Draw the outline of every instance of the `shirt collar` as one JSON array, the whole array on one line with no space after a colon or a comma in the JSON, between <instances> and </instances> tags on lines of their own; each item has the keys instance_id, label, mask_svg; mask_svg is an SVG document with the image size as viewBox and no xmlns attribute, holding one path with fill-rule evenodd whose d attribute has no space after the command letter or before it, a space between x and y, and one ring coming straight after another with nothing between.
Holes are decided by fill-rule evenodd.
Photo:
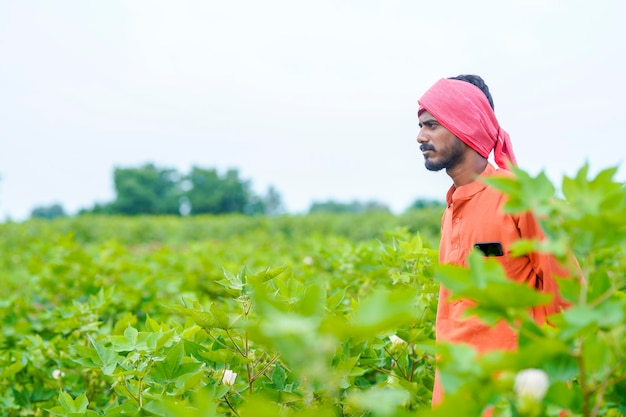
<instances>
[{"instance_id":1,"label":"shirt collar","mask_svg":"<svg viewBox=\"0 0 626 417\"><path fill-rule=\"evenodd\" d=\"M447 204L450 205L454 201L468 199L474 195L484 190L488 186L477 178L476 180L459 187L452 185L448 191L446 197ZM485 177L493 175L498 171L488 162L485 168L478 178Z\"/></svg>"}]
</instances>

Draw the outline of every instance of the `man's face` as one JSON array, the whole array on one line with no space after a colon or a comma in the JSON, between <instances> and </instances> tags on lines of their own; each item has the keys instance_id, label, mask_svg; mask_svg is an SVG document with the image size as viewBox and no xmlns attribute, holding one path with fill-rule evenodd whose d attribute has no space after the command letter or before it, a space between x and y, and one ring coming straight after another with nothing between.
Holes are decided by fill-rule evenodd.
<instances>
[{"instance_id":1,"label":"man's face","mask_svg":"<svg viewBox=\"0 0 626 417\"><path fill-rule=\"evenodd\" d=\"M448 170L454 167L462 161L466 145L446 128L439 124L433 116L425 110L419 117L419 121L420 131L417 137L417 141L419 144L425 160L425 167L429 170L434 171L438 171L444 168Z\"/></svg>"}]
</instances>

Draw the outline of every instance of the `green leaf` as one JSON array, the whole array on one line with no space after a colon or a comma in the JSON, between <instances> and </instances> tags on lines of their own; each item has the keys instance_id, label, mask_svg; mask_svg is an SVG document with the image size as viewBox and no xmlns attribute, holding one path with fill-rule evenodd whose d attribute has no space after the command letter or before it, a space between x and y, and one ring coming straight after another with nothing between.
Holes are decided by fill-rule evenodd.
<instances>
[{"instance_id":1,"label":"green leaf","mask_svg":"<svg viewBox=\"0 0 626 417\"><path fill-rule=\"evenodd\" d=\"M585 366L585 370L588 374L588 375L600 380L611 377L611 375L605 375L608 369L611 369L611 365L618 360L611 353L612 347L604 333L601 333L592 338L585 338L582 345L583 359Z\"/></svg>"},{"instance_id":2,"label":"green leaf","mask_svg":"<svg viewBox=\"0 0 626 417\"><path fill-rule=\"evenodd\" d=\"M595 308L585 305L577 305L566 310L563 314L564 319L574 329L580 330L583 329L592 329L599 328L608 329L612 326L620 325L624 317L624 310L621 302L616 300L608 300Z\"/></svg>"},{"instance_id":3,"label":"green leaf","mask_svg":"<svg viewBox=\"0 0 626 417\"><path fill-rule=\"evenodd\" d=\"M513 320L525 315L529 307L548 304L553 296L542 293L526 285L507 279L501 266L496 260L485 258L477 251L473 250L468 259L469 269L453 265L442 265L435 269L435 276L452 294L451 300L469 300L476 304L466 310L466 315L476 315L488 324L494 324L501 319Z\"/></svg>"},{"instance_id":4,"label":"green leaf","mask_svg":"<svg viewBox=\"0 0 626 417\"><path fill-rule=\"evenodd\" d=\"M106 375L111 376L115 370L119 362L119 355L111 348L107 348L102 344L93 339L90 335L89 339L97 354L97 360L96 364L101 367L103 374Z\"/></svg>"},{"instance_id":5,"label":"green leaf","mask_svg":"<svg viewBox=\"0 0 626 417\"><path fill-rule=\"evenodd\" d=\"M130 326L134 325L138 321L135 315L129 312L127 312L118 319L113 330L111 332L112 335L122 335L125 330Z\"/></svg>"},{"instance_id":6,"label":"green leaf","mask_svg":"<svg viewBox=\"0 0 626 417\"><path fill-rule=\"evenodd\" d=\"M494 176L482 179L487 184L507 194L508 199L504 207L504 211L512 213L519 213L531 210L538 216L549 215L551 211L551 201L555 198L556 190L547 176L543 171L534 178L522 170L516 167L510 167L515 177Z\"/></svg>"},{"instance_id":7,"label":"green leaf","mask_svg":"<svg viewBox=\"0 0 626 417\"><path fill-rule=\"evenodd\" d=\"M559 381L551 384L543 401L548 404L552 404L564 410L570 410L578 415L582 410L582 401L583 395L579 386L563 381Z\"/></svg>"},{"instance_id":8,"label":"green leaf","mask_svg":"<svg viewBox=\"0 0 626 417\"><path fill-rule=\"evenodd\" d=\"M239 417L336 417L338 413L330 406L312 404L305 408L300 408L290 407L285 404L280 405L264 396L258 395L252 395L247 401L243 403L238 411Z\"/></svg>"},{"instance_id":9,"label":"green leaf","mask_svg":"<svg viewBox=\"0 0 626 417\"><path fill-rule=\"evenodd\" d=\"M543 363L536 363L536 366L541 366L549 375L551 381L570 381L579 374L578 361L568 353L563 352L550 355L544 357ZM550 347L554 349L554 346Z\"/></svg>"},{"instance_id":10,"label":"green leaf","mask_svg":"<svg viewBox=\"0 0 626 417\"><path fill-rule=\"evenodd\" d=\"M60 405L66 412L70 412L71 413L76 412L76 409L74 405L74 399L69 394L65 392L61 392L59 395L58 400Z\"/></svg>"},{"instance_id":11,"label":"green leaf","mask_svg":"<svg viewBox=\"0 0 626 417\"><path fill-rule=\"evenodd\" d=\"M255 274L249 276L247 281L254 285L255 285L272 280L282 274L290 268L287 265L279 267L271 267L264 270Z\"/></svg>"},{"instance_id":12,"label":"green leaf","mask_svg":"<svg viewBox=\"0 0 626 417\"><path fill-rule=\"evenodd\" d=\"M244 286L244 282L246 273L246 268L244 267L239 275L234 275L225 270L223 272L225 279L217 281L214 281L218 284L223 286L230 291L228 292L232 295L236 295L242 291Z\"/></svg>"},{"instance_id":13,"label":"green leaf","mask_svg":"<svg viewBox=\"0 0 626 417\"><path fill-rule=\"evenodd\" d=\"M219 327L219 324L211 312L201 311L199 306L194 306L194 308L183 307L179 306L174 306L176 307L171 307L171 310L183 315L187 316L192 318L197 325L203 328L207 329L211 329Z\"/></svg>"},{"instance_id":14,"label":"green leaf","mask_svg":"<svg viewBox=\"0 0 626 417\"><path fill-rule=\"evenodd\" d=\"M69 394L65 392L60 392L58 399L59 403L68 414L76 413L77 414L84 413L87 409L89 402L87 399L85 394L82 394L75 399L72 398Z\"/></svg>"},{"instance_id":15,"label":"green leaf","mask_svg":"<svg viewBox=\"0 0 626 417\"><path fill-rule=\"evenodd\" d=\"M392 290L381 288L377 288L360 301L356 309L354 310L344 331L348 334L354 337L368 337L373 334L392 328L397 328L405 325L415 320L416 314L415 310L416 300L416 295L413 289L400 287Z\"/></svg>"},{"instance_id":16,"label":"green leaf","mask_svg":"<svg viewBox=\"0 0 626 417\"><path fill-rule=\"evenodd\" d=\"M320 282L310 284L305 288L304 293L296 305L296 310L301 314L305 316L319 316L323 313L326 306L326 292L324 287L324 283L320 281Z\"/></svg>"},{"instance_id":17,"label":"green leaf","mask_svg":"<svg viewBox=\"0 0 626 417\"><path fill-rule=\"evenodd\" d=\"M464 385L470 383L478 377L481 373L481 369L476 359L477 354L475 350L469 346L465 345L442 344L438 348L438 352L440 356L440 365L439 370L441 381L445 391L452 394L459 390Z\"/></svg>"},{"instance_id":18,"label":"green leaf","mask_svg":"<svg viewBox=\"0 0 626 417\"><path fill-rule=\"evenodd\" d=\"M216 385L212 386L212 395L214 398L219 399L223 398L230 390L230 386L221 384L220 385Z\"/></svg>"},{"instance_id":19,"label":"green leaf","mask_svg":"<svg viewBox=\"0 0 626 417\"><path fill-rule=\"evenodd\" d=\"M347 290L347 286L343 288L339 289L329 296L326 303L327 304L327 308L331 311L335 311L341 304L345 298Z\"/></svg>"},{"instance_id":20,"label":"green leaf","mask_svg":"<svg viewBox=\"0 0 626 417\"><path fill-rule=\"evenodd\" d=\"M274 386L277 390L283 390L285 386L286 378L286 374L284 370L280 365L276 364L272 373L272 382Z\"/></svg>"},{"instance_id":21,"label":"green leaf","mask_svg":"<svg viewBox=\"0 0 626 417\"><path fill-rule=\"evenodd\" d=\"M124 332L124 336L126 339L129 345L135 345L137 344L138 334L138 330L131 326L128 326L126 330Z\"/></svg>"},{"instance_id":22,"label":"green leaf","mask_svg":"<svg viewBox=\"0 0 626 417\"><path fill-rule=\"evenodd\" d=\"M178 375L177 372L181 365L184 354L183 343L181 342L173 346L168 352L164 360L155 364L150 373L154 378L165 383L174 381Z\"/></svg>"},{"instance_id":23,"label":"green leaf","mask_svg":"<svg viewBox=\"0 0 626 417\"><path fill-rule=\"evenodd\" d=\"M592 180L588 180L588 164L585 164L577 173L574 178L564 177L562 186L564 195L570 203L576 206L578 212L596 215L600 214L604 208L609 209L613 207L621 200L623 201L623 190L620 184L613 182L613 178L617 171L617 166L603 170ZM609 204L604 203L608 200Z\"/></svg>"},{"instance_id":24,"label":"green leaf","mask_svg":"<svg viewBox=\"0 0 626 417\"><path fill-rule=\"evenodd\" d=\"M161 327L157 321L153 319L148 315L146 317L146 330L150 331L151 332L159 332L161 331Z\"/></svg>"},{"instance_id":25,"label":"green leaf","mask_svg":"<svg viewBox=\"0 0 626 417\"><path fill-rule=\"evenodd\" d=\"M211 313L215 321L217 327L221 329L228 329L232 328L234 324L241 315L233 315L233 318L229 317L228 311L221 306L217 306L216 304L212 304L210 308Z\"/></svg>"},{"instance_id":26,"label":"green leaf","mask_svg":"<svg viewBox=\"0 0 626 417\"><path fill-rule=\"evenodd\" d=\"M363 391L353 391L348 396L347 403L353 407L365 411L369 411L378 416L384 417L397 415L398 409L410 401L410 393L401 388L381 387L373 387Z\"/></svg>"}]
</instances>

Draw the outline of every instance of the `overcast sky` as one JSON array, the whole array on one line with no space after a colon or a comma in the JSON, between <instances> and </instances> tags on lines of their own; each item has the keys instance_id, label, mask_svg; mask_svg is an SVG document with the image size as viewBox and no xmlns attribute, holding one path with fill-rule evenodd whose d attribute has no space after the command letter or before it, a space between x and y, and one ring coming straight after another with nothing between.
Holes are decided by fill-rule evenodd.
<instances>
[{"instance_id":1,"label":"overcast sky","mask_svg":"<svg viewBox=\"0 0 626 417\"><path fill-rule=\"evenodd\" d=\"M275 185L289 212L304 212L314 200L379 200L399 212L417 198L442 199L451 182L444 172L427 172L415 140L417 133L417 98L439 78L466 73L480 74L491 88L501 126L510 133L519 165L533 174L543 170L559 184L563 175L572 175L588 160L593 172L610 166L621 165L626 155L625 112L626 82L626 2L615 0L585 0L314 1L54 0L1 0L0 13L0 219L24 220L35 206L61 203L69 213L114 199L113 167L136 167L149 162L185 173L194 165L221 170L237 168L259 194Z\"/></svg>"}]
</instances>

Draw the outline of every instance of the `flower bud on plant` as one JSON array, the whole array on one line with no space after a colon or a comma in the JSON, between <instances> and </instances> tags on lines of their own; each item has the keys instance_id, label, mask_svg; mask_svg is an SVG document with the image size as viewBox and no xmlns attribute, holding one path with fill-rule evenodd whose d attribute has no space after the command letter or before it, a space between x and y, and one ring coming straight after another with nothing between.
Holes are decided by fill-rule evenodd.
<instances>
[{"instance_id":1,"label":"flower bud on plant","mask_svg":"<svg viewBox=\"0 0 626 417\"><path fill-rule=\"evenodd\" d=\"M222 380L223 384L231 386L233 386L237 375L238 374L228 369L227 368L224 372Z\"/></svg>"},{"instance_id":2,"label":"flower bud on plant","mask_svg":"<svg viewBox=\"0 0 626 417\"><path fill-rule=\"evenodd\" d=\"M391 345L389 349L389 353L394 357L399 354L404 350L406 343L406 341L394 334L389 336L389 339L391 343Z\"/></svg>"},{"instance_id":3,"label":"flower bud on plant","mask_svg":"<svg viewBox=\"0 0 626 417\"><path fill-rule=\"evenodd\" d=\"M548 375L542 370L538 369L527 369L519 372L515 379L514 390L519 397L529 397L541 402L547 391L549 386Z\"/></svg>"},{"instance_id":4,"label":"flower bud on plant","mask_svg":"<svg viewBox=\"0 0 626 417\"><path fill-rule=\"evenodd\" d=\"M400 345L406 343L403 339L394 334L392 335L390 335L389 338L393 345Z\"/></svg>"}]
</instances>

